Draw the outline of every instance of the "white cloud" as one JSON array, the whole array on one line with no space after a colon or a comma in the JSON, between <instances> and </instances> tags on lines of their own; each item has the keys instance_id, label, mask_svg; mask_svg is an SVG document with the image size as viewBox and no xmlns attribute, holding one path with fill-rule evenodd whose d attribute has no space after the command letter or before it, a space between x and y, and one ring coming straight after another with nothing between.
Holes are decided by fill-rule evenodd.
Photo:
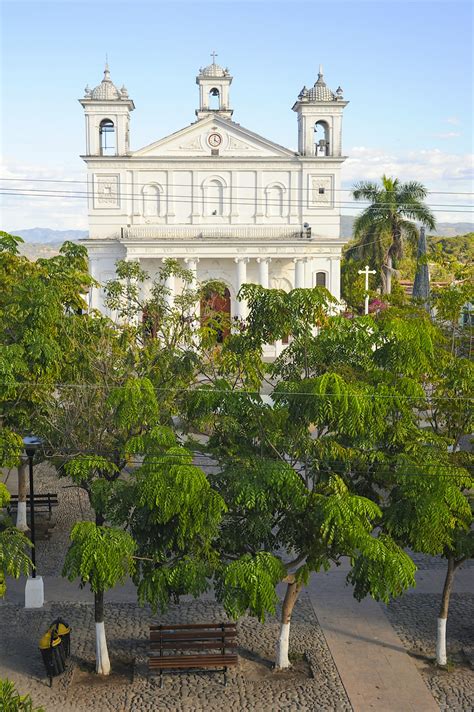
<instances>
[{"instance_id":1,"label":"white cloud","mask_svg":"<svg viewBox=\"0 0 474 712\"><path fill-rule=\"evenodd\" d=\"M433 137L444 140L445 139L447 139L459 137L462 135L461 132L453 131L449 131L451 132L437 133L432 134Z\"/></svg>"},{"instance_id":2,"label":"white cloud","mask_svg":"<svg viewBox=\"0 0 474 712\"><path fill-rule=\"evenodd\" d=\"M438 221L453 222L466 222L473 219L473 195L473 176L474 156L470 154L456 154L434 149L404 152L395 155L381 149L358 146L348 150L349 157L343 165L342 173L344 186L349 189L356 181L367 180L379 181L383 174L399 178L402 181L416 180L426 186L430 192L428 201L433 207ZM344 194L347 200L350 194Z\"/></svg>"},{"instance_id":3,"label":"white cloud","mask_svg":"<svg viewBox=\"0 0 474 712\"><path fill-rule=\"evenodd\" d=\"M455 116L450 116L452 117L447 117L444 122L456 126L461 124L461 122L459 118Z\"/></svg>"}]
</instances>

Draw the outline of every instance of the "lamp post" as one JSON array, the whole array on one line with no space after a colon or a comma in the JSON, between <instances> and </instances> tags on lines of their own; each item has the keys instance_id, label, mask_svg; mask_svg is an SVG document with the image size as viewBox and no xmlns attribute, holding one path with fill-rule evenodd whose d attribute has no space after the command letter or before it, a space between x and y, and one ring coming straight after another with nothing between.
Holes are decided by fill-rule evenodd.
<instances>
[{"instance_id":1,"label":"lamp post","mask_svg":"<svg viewBox=\"0 0 474 712\"><path fill-rule=\"evenodd\" d=\"M44 586L42 577L36 574L35 526L34 493L33 463L34 455L42 443L41 439L35 436L27 436L23 438L24 449L28 459L29 467L29 488L30 510L30 527L32 547L32 552L31 557L33 565L32 575L27 580L25 590L25 608L32 608L42 607L44 602Z\"/></svg>"}]
</instances>

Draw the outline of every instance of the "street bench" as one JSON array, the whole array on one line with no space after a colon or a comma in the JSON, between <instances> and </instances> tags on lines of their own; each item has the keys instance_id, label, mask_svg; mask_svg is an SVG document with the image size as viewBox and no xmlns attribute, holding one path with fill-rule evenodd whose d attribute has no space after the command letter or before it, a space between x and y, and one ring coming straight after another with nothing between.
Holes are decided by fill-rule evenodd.
<instances>
[{"instance_id":1,"label":"street bench","mask_svg":"<svg viewBox=\"0 0 474 712\"><path fill-rule=\"evenodd\" d=\"M49 519L51 519L52 513L52 508L58 506L58 497L57 493L39 493L34 495L34 505L35 511L49 511ZM18 506L18 496L17 494L11 495L10 500L6 507L8 514L17 512ZM26 501L27 510L30 510L30 498L28 494Z\"/></svg>"},{"instance_id":2,"label":"street bench","mask_svg":"<svg viewBox=\"0 0 474 712\"><path fill-rule=\"evenodd\" d=\"M163 687L163 672L186 672L207 669L211 672L223 672L225 685L227 681L227 669L238 664L238 655L234 652L229 652L230 649L235 649L237 645L237 632L235 623L213 623L207 624L150 625L150 649L148 666L150 671L160 670L160 687Z\"/></svg>"}]
</instances>

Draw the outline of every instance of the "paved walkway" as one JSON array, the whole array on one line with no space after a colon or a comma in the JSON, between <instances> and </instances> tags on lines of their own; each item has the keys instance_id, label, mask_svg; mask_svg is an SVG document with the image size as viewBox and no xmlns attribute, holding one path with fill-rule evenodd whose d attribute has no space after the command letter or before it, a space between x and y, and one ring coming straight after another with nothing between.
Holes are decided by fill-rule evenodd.
<instances>
[{"instance_id":1,"label":"paved walkway","mask_svg":"<svg viewBox=\"0 0 474 712\"><path fill-rule=\"evenodd\" d=\"M343 685L346 691L354 712L437 712L439 708L419 672L413 659L407 653L384 612L384 606L368 598L359 603L353 597L351 587L345 586L344 580L347 572L343 564L339 569L313 576L307 591ZM58 577L45 577L45 597L47 605L66 601L92 603L92 597L89 591ZM417 593L437 593L441 591L445 573L442 569L417 571ZM456 573L454 590L459 593L471 593L474 589L474 568L465 568ZM136 594L133 585L129 581L123 586L117 587L107 595L108 600L118 603L136 602ZM24 580L16 581L10 580L8 584L7 601L21 605L24 601ZM212 601L212 593L204 597Z\"/></svg>"},{"instance_id":2,"label":"paved walkway","mask_svg":"<svg viewBox=\"0 0 474 712\"><path fill-rule=\"evenodd\" d=\"M311 601L354 712L437 712L439 708L412 660L406 652L385 614L381 605L368 597L359 603L352 595L352 588L344 585L346 571L334 571L314 576L308 589Z\"/></svg>"}]
</instances>

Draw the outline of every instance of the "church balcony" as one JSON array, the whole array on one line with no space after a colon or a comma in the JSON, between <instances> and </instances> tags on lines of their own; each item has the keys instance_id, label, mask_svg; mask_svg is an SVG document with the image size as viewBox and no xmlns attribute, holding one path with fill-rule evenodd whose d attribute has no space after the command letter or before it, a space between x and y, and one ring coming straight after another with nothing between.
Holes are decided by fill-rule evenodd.
<instances>
[{"instance_id":1,"label":"church balcony","mask_svg":"<svg viewBox=\"0 0 474 712\"><path fill-rule=\"evenodd\" d=\"M287 240L300 239L305 236L302 229L296 228L292 226L281 226L269 227L261 226L255 227L251 226L215 227L192 227L144 226L122 227L119 233L110 237L126 240L180 240L220 240L239 239L246 240L250 239L257 240Z\"/></svg>"}]
</instances>

